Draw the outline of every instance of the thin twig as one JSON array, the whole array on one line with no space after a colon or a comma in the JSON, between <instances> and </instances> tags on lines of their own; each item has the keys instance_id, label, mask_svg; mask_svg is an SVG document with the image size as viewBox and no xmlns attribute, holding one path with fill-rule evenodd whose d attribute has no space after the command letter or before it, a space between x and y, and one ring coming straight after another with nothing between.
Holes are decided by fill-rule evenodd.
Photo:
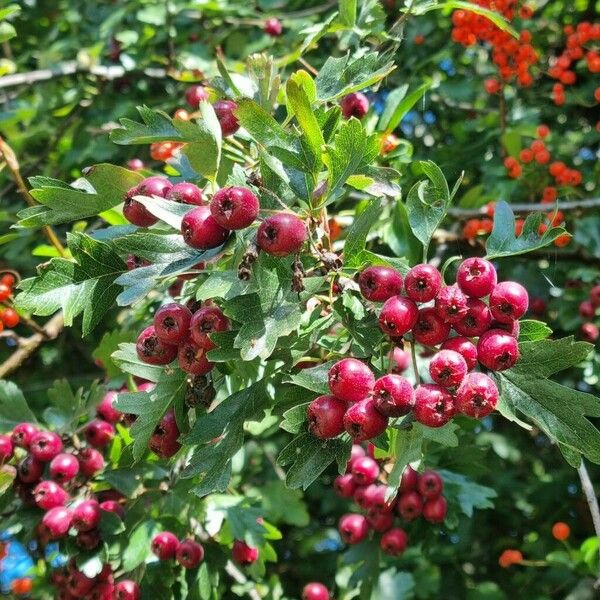
<instances>
[{"instance_id":1,"label":"thin twig","mask_svg":"<svg viewBox=\"0 0 600 600\"><path fill-rule=\"evenodd\" d=\"M580 466L577 469L584 495L588 504L591 515L596 536L600 539L600 508L593 484L591 480L583 459L582 458ZM597 582L597 585L600 585L600 577ZM599 575L600 573L600 566L599 568Z\"/></svg>"},{"instance_id":2,"label":"thin twig","mask_svg":"<svg viewBox=\"0 0 600 600\"><path fill-rule=\"evenodd\" d=\"M585 210L593 208L600 207L600 198L587 199L570 201L558 201L557 205L560 210L579 209ZM509 203L513 212L547 212L553 210L555 204L543 204ZM486 214L486 206L475 209L465 209L452 207L448 210L448 214L455 217L474 217Z\"/></svg>"}]
</instances>

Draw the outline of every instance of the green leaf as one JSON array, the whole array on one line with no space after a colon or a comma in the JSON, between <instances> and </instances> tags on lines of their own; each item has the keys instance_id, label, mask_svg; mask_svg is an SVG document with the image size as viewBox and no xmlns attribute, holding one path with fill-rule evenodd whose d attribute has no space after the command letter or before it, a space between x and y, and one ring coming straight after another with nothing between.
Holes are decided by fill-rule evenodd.
<instances>
[{"instance_id":1,"label":"green leaf","mask_svg":"<svg viewBox=\"0 0 600 600\"><path fill-rule=\"evenodd\" d=\"M54 382L47 392L50 405L44 411L44 419L50 425L59 433L66 433L67 431L76 427L79 420L87 411L90 406L95 406L99 401L105 390L94 381L89 390L85 391L81 387L74 393L69 383L65 378Z\"/></svg>"},{"instance_id":2,"label":"green leaf","mask_svg":"<svg viewBox=\"0 0 600 600\"><path fill-rule=\"evenodd\" d=\"M519 323L520 328L519 335L519 342L527 342L536 341L547 338L552 334L552 330L544 323L536 320L521 320Z\"/></svg>"},{"instance_id":3,"label":"green leaf","mask_svg":"<svg viewBox=\"0 0 600 600\"><path fill-rule=\"evenodd\" d=\"M151 109L145 105L137 108L143 122L142 124L127 118L120 119L121 128L118 128L111 131L110 136L111 141L117 144L125 145L140 144L149 144L162 141L184 142L184 138L173 124L173 120L165 113L161 111Z\"/></svg>"},{"instance_id":4,"label":"green leaf","mask_svg":"<svg viewBox=\"0 0 600 600\"><path fill-rule=\"evenodd\" d=\"M381 214L381 201L378 199L369 200L367 207L354 219L352 224L348 231L344 251L345 264L349 267L357 266L357 258L365 247L368 234L373 225L377 222Z\"/></svg>"},{"instance_id":5,"label":"green leaf","mask_svg":"<svg viewBox=\"0 0 600 600\"><path fill-rule=\"evenodd\" d=\"M28 422L35 423L36 419L29 407L22 392L16 384L12 382L4 380L0 380L0 431L5 432L10 430L16 425L22 422Z\"/></svg>"},{"instance_id":6,"label":"green leaf","mask_svg":"<svg viewBox=\"0 0 600 600\"><path fill-rule=\"evenodd\" d=\"M407 95L408 85L403 85L390 93L386 101L386 107L380 118L378 125L379 130L389 133L395 130L405 116L433 85L432 80L424 83Z\"/></svg>"},{"instance_id":7,"label":"green leaf","mask_svg":"<svg viewBox=\"0 0 600 600\"><path fill-rule=\"evenodd\" d=\"M421 459L422 454L423 432L424 428L412 426L408 429L398 430L392 430L391 435L390 448L395 461L393 468L388 477L388 486L393 490L397 490L400 484L402 474L409 463L414 462Z\"/></svg>"},{"instance_id":8,"label":"green leaf","mask_svg":"<svg viewBox=\"0 0 600 600\"><path fill-rule=\"evenodd\" d=\"M310 403L302 403L289 409L283 413L283 420L280 425L280 428L291 433L296 434L303 430L307 419L307 408Z\"/></svg>"},{"instance_id":9,"label":"green leaf","mask_svg":"<svg viewBox=\"0 0 600 600\"><path fill-rule=\"evenodd\" d=\"M492 232L488 238L486 244L487 258L492 259L517 255L540 249L550 244L567 231L562 227L556 227L550 226L540 237L538 230L544 218L543 213L531 213L525 221L521 235L516 238L515 231L515 218L511 208L505 201L500 201L495 204L494 223Z\"/></svg>"},{"instance_id":10,"label":"green leaf","mask_svg":"<svg viewBox=\"0 0 600 600\"><path fill-rule=\"evenodd\" d=\"M260 491L262 498L262 505L270 522L277 523L285 523L293 526L302 528L307 527L310 521L310 516L306 504L303 499L303 494L299 490L287 489L283 481L271 481L260 487Z\"/></svg>"},{"instance_id":11,"label":"green leaf","mask_svg":"<svg viewBox=\"0 0 600 600\"><path fill-rule=\"evenodd\" d=\"M439 473L444 482L444 495L450 501L455 500L459 505L463 513L468 517L472 517L475 508L482 509L493 508L494 506L492 499L497 497L497 493L493 489L474 482L464 475L440 469Z\"/></svg>"},{"instance_id":12,"label":"green leaf","mask_svg":"<svg viewBox=\"0 0 600 600\"><path fill-rule=\"evenodd\" d=\"M0 43L3 43L15 37L16 37L17 33L13 25L3 20L0 24Z\"/></svg>"},{"instance_id":13,"label":"green leaf","mask_svg":"<svg viewBox=\"0 0 600 600\"><path fill-rule=\"evenodd\" d=\"M307 369L303 369L298 373L291 376L287 381L304 388L312 391L318 394L326 394L330 393L328 385L328 372L331 367L336 361L332 360Z\"/></svg>"},{"instance_id":14,"label":"green leaf","mask_svg":"<svg viewBox=\"0 0 600 600\"><path fill-rule=\"evenodd\" d=\"M383 238L385 242L392 250L395 255L400 257L404 257L408 260L409 264L415 264L421 261L421 245L419 241L413 233L409 222L407 210L405 204L399 200L394 203L391 223L384 229Z\"/></svg>"},{"instance_id":15,"label":"green leaf","mask_svg":"<svg viewBox=\"0 0 600 600\"><path fill-rule=\"evenodd\" d=\"M151 542L156 530L154 521L149 521L141 522L127 537L127 544L123 551L122 560L122 568L127 572L131 571L143 563L151 554Z\"/></svg>"},{"instance_id":16,"label":"green leaf","mask_svg":"<svg viewBox=\"0 0 600 600\"><path fill-rule=\"evenodd\" d=\"M577 218L574 224L575 226L574 238L575 242L596 258L600 258L600 237L598 234L598 220L597 216L586 216L588 217Z\"/></svg>"},{"instance_id":17,"label":"green leaf","mask_svg":"<svg viewBox=\"0 0 600 600\"><path fill-rule=\"evenodd\" d=\"M412 598L414 597L412 593L415 587L415 580L412 574L406 571L402 571L398 572L394 567L380 573L376 586L371 596L371 600L400 600Z\"/></svg>"},{"instance_id":18,"label":"green leaf","mask_svg":"<svg viewBox=\"0 0 600 600\"><path fill-rule=\"evenodd\" d=\"M338 4L339 8L338 7L340 22L348 28L353 28L356 22L357 4L357 0L339 0Z\"/></svg>"}]
</instances>

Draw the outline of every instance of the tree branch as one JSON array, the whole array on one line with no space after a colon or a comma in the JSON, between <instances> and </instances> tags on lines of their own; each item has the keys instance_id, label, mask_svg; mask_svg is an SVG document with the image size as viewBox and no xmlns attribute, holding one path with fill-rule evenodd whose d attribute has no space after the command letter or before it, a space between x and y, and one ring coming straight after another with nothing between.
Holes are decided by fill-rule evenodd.
<instances>
[{"instance_id":1,"label":"tree branch","mask_svg":"<svg viewBox=\"0 0 600 600\"><path fill-rule=\"evenodd\" d=\"M587 501L591 515L596 536L600 539L600 509L597 496L596 495L593 484L591 480L583 459L577 471L581 482L582 489Z\"/></svg>"}]
</instances>

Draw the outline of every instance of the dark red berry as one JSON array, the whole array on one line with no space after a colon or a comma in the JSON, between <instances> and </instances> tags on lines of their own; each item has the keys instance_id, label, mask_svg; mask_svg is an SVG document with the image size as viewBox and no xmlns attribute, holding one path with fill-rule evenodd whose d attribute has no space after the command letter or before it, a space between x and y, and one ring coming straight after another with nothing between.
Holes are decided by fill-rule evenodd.
<instances>
[{"instance_id":1,"label":"dark red berry","mask_svg":"<svg viewBox=\"0 0 600 600\"><path fill-rule=\"evenodd\" d=\"M415 325L419 315L419 311L416 305L412 300L399 296L395 296L388 299L383 306L379 316L379 325L381 330L385 333L393 337L400 337L412 329Z\"/></svg>"},{"instance_id":2,"label":"dark red berry","mask_svg":"<svg viewBox=\"0 0 600 600\"><path fill-rule=\"evenodd\" d=\"M371 484L365 487L363 503L368 510L375 510L387 513L391 512L395 506L395 499L391 498L387 498L388 489L386 485Z\"/></svg>"},{"instance_id":3,"label":"dark red berry","mask_svg":"<svg viewBox=\"0 0 600 600\"><path fill-rule=\"evenodd\" d=\"M61 452L63 448L63 445L60 437L56 433L43 431L37 433L31 438L29 450L32 456L39 461L44 462L49 462Z\"/></svg>"},{"instance_id":4,"label":"dark red berry","mask_svg":"<svg viewBox=\"0 0 600 600\"><path fill-rule=\"evenodd\" d=\"M323 395L318 397L309 404L307 411L308 428L311 434L321 439L327 439L336 437L344 431L344 417L347 406L345 402L333 396L327 395Z\"/></svg>"},{"instance_id":5,"label":"dark red berry","mask_svg":"<svg viewBox=\"0 0 600 600\"><path fill-rule=\"evenodd\" d=\"M373 486L360 486L356 488L353 497L354 502L363 509L367 510L371 508L370 502L371 500L367 493L368 488Z\"/></svg>"},{"instance_id":6,"label":"dark red berry","mask_svg":"<svg viewBox=\"0 0 600 600\"><path fill-rule=\"evenodd\" d=\"M51 509L45 513L42 519L42 525L51 539L57 539L65 536L68 532L71 526L72 516L72 511L62 506L58 506Z\"/></svg>"},{"instance_id":7,"label":"dark red berry","mask_svg":"<svg viewBox=\"0 0 600 600\"><path fill-rule=\"evenodd\" d=\"M14 449L12 439L7 435L0 435L0 465L6 462L12 458Z\"/></svg>"},{"instance_id":8,"label":"dark red berry","mask_svg":"<svg viewBox=\"0 0 600 600\"><path fill-rule=\"evenodd\" d=\"M384 266L372 266L365 269L360 273L358 281L362 295L368 300L376 302L382 302L387 300L393 296L399 295L402 289L402 278L401 274L392 268Z\"/></svg>"},{"instance_id":9,"label":"dark red berry","mask_svg":"<svg viewBox=\"0 0 600 600\"><path fill-rule=\"evenodd\" d=\"M181 542L177 548L176 553L176 561L182 566L187 569L192 569L197 567L204 558L204 549L201 544L198 543L193 540L188 539Z\"/></svg>"},{"instance_id":10,"label":"dark red berry","mask_svg":"<svg viewBox=\"0 0 600 600\"><path fill-rule=\"evenodd\" d=\"M440 495L443 490L443 481L437 472L429 470L419 475L417 486L417 490L422 497L426 499L434 498Z\"/></svg>"},{"instance_id":11,"label":"dark red berry","mask_svg":"<svg viewBox=\"0 0 600 600\"><path fill-rule=\"evenodd\" d=\"M473 298L481 298L490 294L497 282L497 275L494 266L488 261L484 259L475 257L469 258L462 262L458 269L456 279L458 285L465 294Z\"/></svg>"},{"instance_id":12,"label":"dark red berry","mask_svg":"<svg viewBox=\"0 0 600 600\"><path fill-rule=\"evenodd\" d=\"M299 253L308 237L308 233L304 222L294 214L281 212L270 216L263 221L258 229L257 238L258 246L264 251L269 254L278 257Z\"/></svg>"},{"instance_id":13,"label":"dark red berry","mask_svg":"<svg viewBox=\"0 0 600 600\"><path fill-rule=\"evenodd\" d=\"M202 101L207 101L209 97L207 90L201 85L193 85L186 90L185 95L186 102L193 108L197 109Z\"/></svg>"},{"instance_id":14,"label":"dark red berry","mask_svg":"<svg viewBox=\"0 0 600 600\"><path fill-rule=\"evenodd\" d=\"M463 380L456 394L456 409L469 416L476 418L483 418L492 412L496 407L499 397L499 393L497 387L492 379L483 373L475 372L468 374Z\"/></svg>"},{"instance_id":15,"label":"dark red berry","mask_svg":"<svg viewBox=\"0 0 600 600\"><path fill-rule=\"evenodd\" d=\"M600 285L596 285L591 289L589 294L589 298L593 306L597 308L600 307Z\"/></svg>"},{"instance_id":16,"label":"dark red berry","mask_svg":"<svg viewBox=\"0 0 600 600\"><path fill-rule=\"evenodd\" d=\"M226 187L215 193L210 203L210 207L211 213L216 222L222 227L229 230L237 230L245 228L252 224L258 216L260 207L258 199L250 189L242 187Z\"/></svg>"},{"instance_id":17,"label":"dark red berry","mask_svg":"<svg viewBox=\"0 0 600 600\"><path fill-rule=\"evenodd\" d=\"M178 440L180 433L177 423L174 411L171 409L164 414L161 420L155 429L149 441L149 449L161 458L169 458L178 452L181 446Z\"/></svg>"},{"instance_id":18,"label":"dark red berry","mask_svg":"<svg viewBox=\"0 0 600 600\"><path fill-rule=\"evenodd\" d=\"M110 512L117 515L122 521L125 516L125 512L123 508L118 501L112 500L104 500L106 501L100 502L99 506L101 510L106 512Z\"/></svg>"},{"instance_id":19,"label":"dark red berry","mask_svg":"<svg viewBox=\"0 0 600 600\"><path fill-rule=\"evenodd\" d=\"M352 498L357 487L352 474L348 473L343 475L338 476L334 481L334 489L339 496L345 498Z\"/></svg>"},{"instance_id":20,"label":"dark red berry","mask_svg":"<svg viewBox=\"0 0 600 600\"><path fill-rule=\"evenodd\" d=\"M370 509L367 515L367 520L369 525L371 529L378 533L382 533L388 530L392 527L394 521L394 517L392 513L388 512L382 512L375 509Z\"/></svg>"},{"instance_id":21,"label":"dark red berry","mask_svg":"<svg viewBox=\"0 0 600 600\"><path fill-rule=\"evenodd\" d=\"M455 337L447 340L442 344L441 348L445 350L452 350L457 352L462 355L466 362L468 370L472 370L477 365L478 359L476 346L467 337Z\"/></svg>"},{"instance_id":22,"label":"dark red berry","mask_svg":"<svg viewBox=\"0 0 600 600\"><path fill-rule=\"evenodd\" d=\"M411 521L419 517L422 512L423 501L419 493L413 490L401 494L397 504L397 510L399 515L406 521Z\"/></svg>"},{"instance_id":23,"label":"dark red berry","mask_svg":"<svg viewBox=\"0 0 600 600\"><path fill-rule=\"evenodd\" d=\"M339 361L332 366L328 373L328 383L332 394L341 400L348 402L356 402L365 399L371 392L375 382L375 378L369 367L361 361L353 358L347 358Z\"/></svg>"},{"instance_id":24,"label":"dark red berry","mask_svg":"<svg viewBox=\"0 0 600 600\"><path fill-rule=\"evenodd\" d=\"M423 515L426 520L432 523L440 523L444 521L447 513L447 502L443 496L440 496L426 501L423 507Z\"/></svg>"},{"instance_id":25,"label":"dark red berry","mask_svg":"<svg viewBox=\"0 0 600 600\"><path fill-rule=\"evenodd\" d=\"M500 329L491 329L485 333L480 337L477 345L478 359L481 364L491 370L496 371L500 371L511 368L517 362L519 355L518 342L514 337L505 331Z\"/></svg>"},{"instance_id":26,"label":"dark red berry","mask_svg":"<svg viewBox=\"0 0 600 600\"><path fill-rule=\"evenodd\" d=\"M33 490L33 497L36 505L40 508L46 511L59 506L64 506L69 499L69 495L60 485L53 481L48 480L39 482Z\"/></svg>"},{"instance_id":27,"label":"dark red berry","mask_svg":"<svg viewBox=\"0 0 600 600\"><path fill-rule=\"evenodd\" d=\"M346 412L343 419L345 429L356 442L365 441L376 437L386 430L388 422L388 418L381 414L377 409L374 400L368 399L356 403L350 406Z\"/></svg>"},{"instance_id":28,"label":"dark red berry","mask_svg":"<svg viewBox=\"0 0 600 600\"><path fill-rule=\"evenodd\" d=\"M264 30L269 36L273 37L277 37L281 35L283 30L281 22L276 18L270 18L265 21Z\"/></svg>"},{"instance_id":29,"label":"dark red berry","mask_svg":"<svg viewBox=\"0 0 600 600\"><path fill-rule=\"evenodd\" d=\"M418 479L418 472L409 465L404 469L402 476L399 488L399 493L404 493L415 489L417 485Z\"/></svg>"},{"instance_id":30,"label":"dark red berry","mask_svg":"<svg viewBox=\"0 0 600 600\"><path fill-rule=\"evenodd\" d=\"M417 387L415 394L416 399L414 413L416 420L424 425L431 427L440 427L449 422L455 413L454 401L449 392L444 388L438 385L430 384L425 384Z\"/></svg>"},{"instance_id":31,"label":"dark red berry","mask_svg":"<svg viewBox=\"0 0 600 600\"><path fill-rule=\"evenodd\" d=\"M125 196L124 201L123 213L126 219L131 223L139 227L148 227L158 222L158 218L153 215L139 202L134 200L134 196L142 195L137 186L128 191Z\"/></svg>"},{"instance_id":32,"label":"dark red berry","mask_svg":"<svg viewBox=\"0 0 600 600\"><path fill-rule=\"evenodd\" d=\"M163 342L167 344L177 345L181 343L188 337L192 315L191 311L185 306L177 303L170 303L160 307L155 314L153 322L156 336Z\"/></svg>"},{"instance_id":33,"label":"dark red berry","mask_svg":"<svg viewBox=\"0 0 600 600\"><path fill-rule=\"evenodd\" d=\"M99 525L101 517L101 510L97 500L92 499L90 500L85 500L75 507L72 514L72 525L79 531L89 531L94 529Z\"/></svg>"},{"instance_id":34,"label":"dark red berry","mask_svg":"<svg viewBox=\"0 0 600 600\"><path fill-rule=\"evenodd\" d=\"M216 115L221 127L222 135L226 137L234 134L239 128L239 123L234 113L237 108L237 104L235 102L228 100L221 100L214 103L213 107Z\"/></svg>"},{"instance_id":35,"label":"dark red berry","mask_svg":"<svg viewBox=\"0 0 600 600\"><path fill-rule=\"evenodd\" d=\"M226 242L229 236L229 231L220 226L215 220L211 213L209 206L197 206L186 214L182 219L181 232L186 244L196 249L206 250L218 247Z\"/></svg>"},{"instance_id":36,"label":"dark red berry","mask_svg":"<svg viewBox=\"0 0 600 600\"><path fill-rule=\"evenodd\" d=\"M354 117L361 119L366 115L369 109L369 102L366 96L360 92L354 92L343 97L340 103L343 117L347 119Z\"/></svg>"},{"instance_id":37,"label":"dark red berry","mask_svg":"<svg viewBox=\"0 0 600 600\"><path fill-rule=\"evenodd\" d=\"M436 309L430 307L419 309L417 321L412 331L415 341L426 346L435 346L445 341L449 335L451 326L437 313Z\"/></svg>"},{"instance_id":38,"label":"dark red berry","mask_svg":"<svg viewBox=\"0 0 600 600\"><path fill-rule=\"evenodd\" d=\"M71 481L79 473L79 462L75 456L69 453L60 453L50 462L49 470L51 478L60 483Z\"/></svg>"},{"instance_id":39,"label":"dark red berry","mask_svg":"<svg viewBox=\"0 0 600 600\"><path fill-rule=\"evenodd\" d=\"M469 298L467 302L467 312L459 321L454 323L453 327L459 335L469 337L477 337L481 335L490 328L492 321L492 315L487 305L482 301L476 298Z\"/></svg>"},{"instance_id":40,"label":"dark red berry","mask_svg":"<svg viewBox=\"0 0 600 600\"><path fill-rule=\"evenodd\" d=\"M497 284L493 289L490 295L489 304L492 315L497 321L508 324L522 317L527 311L529 299L526 289L518 283L511 281L506 281Z\"/></svg>"},{"instance_id":41,"label":"dark red berry","mask_svg":"<svg viewBox=\"0 0 600 600\"><path fill-rule=\"evenodd\" d=\"M189 340L179 347L178 354L178 363L180 368L185 372L196 375L204 375L211 371L214 365L214 364L207 359L206 354L206 350L197 345L193 341Z\"/></svg>"},{"instance_id":42,"label":"dark red berry","mask_svg":"<svg viewBox=\"0 0 600 600\"><path fill-rule=\"evenodd\" d=\"M94 419L86 425L84 432L87 442L92 446L96 448L102 448L109 444L115 434L115 430L112 424L100 419Z\"/></svg>"},{"instance_id":43,"label":"dark red berry","mask_svg":"<svg viewBox=\"0 0 600 600\"><path fill-rule=\"evenodd\" d=\"M120 421L122 417L122 412L113 407L117 399L117 392L113 390L109 390L103 397L101 401L96 408L96 413L98 417L114 424Z\"/></svg>"},{"instance_id":44,"label":"dark red berry","mask_svg":"<svg viewBox=\"0 0 600 600\"><path fill-rule=\"evenodd\" d=\"M365 457L360 458L353 462L352 471L352 475L357 485L363 486L367 486L375 482L379 474L380 470L376 461L366 455Z\"/></svg>"},{"instance_id":45,"label":"dark red berry","mask_svg":"<svg viewBox=\"0 0 600 600\"><path fill-rule=\"evenodd\" d=\"M531 301L530 308L532 313L537 316L542 316L545 314L547 307L546 302L543 298L535 298Z\"/></svg>"},{"instance_id":46,"label":"dark red berry","mask_svg":"<svg viewBox=\"0 0 600 600\"><path fill-rule=\"evenodd\" d=\"M138 256L133 254L128 254L126 261L127 269L130 271L139 268L151 265L150 261L149 261Z\"/></svg>"},{"instance_id":47,"label":"dark red berry","mask_svg":"<svg viewBox=\"0 0 600 600\"><path fill-rule=\"evenodd\" d=\"M354 461L366 455L365 451L361 445L357 444L353 444L351 448L351 452L350 457L348 461L346 469L346 473L351 473L351 471Z\"/></svg>"},{"instance_id":48,"label":"dark red berry","mask_svg":"<svg viewBox=\"0 0 600 600\"><path fill-rule=\"evenodd\" d=\"M79 454L79 461L81 473L87 477L92 477L101 471L104 467L104 459L101 453L97 450L93 448L83 448Z\"/></svg>"},{"instance_id":49,"label":"dark red berry","mask_svg":"<svg viewBox=\"0 0 600 600\"><path fill-rule=\"evenodd\" d=\"M136 347L137 355L143 362L153 365L165 365L171 363L177 355L177 346L164 343L157 335L154 326L152 325L143 330L137 338Z\"/></svg>"},{"instance_id":50,"label":"dark red berry","mask_svg":"<svg viewBox=\"0 0 600 600\"><path fill-rule=\"evenodd\" d=\"M83 573L75 569L71 569L68 574L65 591L68 592L70 598L77 598L86 599L91 598L95 581L93 578L89 578Z\"/></svg>"},{"instance_id":51,"label":"dark red berry","mask_svg":"<svg viewBox=\"0 0 600 600\"><path fill-rule=\"evenodd\" d=\"M383 552L392 556L400 556L405 551L408 541L408 537L404 530L400 528L394 528L384 533L381 538L380 542L380 546Z\"/></svg>"},{"instance_id":52,"label":"dark red berry","mask_svg":"<svg viewBox=\"0 0 600 600\"><path fill-rule=\"evenodd\" d=\"M330 600L330 596L328 591L326 587L322 584L317 582L310 582L304 586L302 594L302 600Z\"/></svg>"},{"instance_id":53,"label":"dark red berry","mask_svg":"<svg viewBox=\"0 0 600 600\"><path fill-rule=\"evenodd\" d=\"M181 203L192 205L200 206L204 204L204 201L201 188L189 182L181 182L174 185L173 186L166 195L166 199Z\"/></svg>"},{"instance_id":54,"label":"dark red berry","mask_svg":"<svg viewBox=\"0 0 600 600\"><path fill-rule=\"evenodd\" d=\"M467 373L468 368L465 360L460 353L451 350L441 350L432 359L429 366L429 372L434 382L444 387L451 388L459 385Z\"/></svg>"},{"instance_id":55,"label":"dark red berry","mask_svg":"<svg viewBox=\"0 0 600 600\"><path fill-rule=\"evenodd\" d=\"M435 309L438 315L446 322L452 324L459 322L468 312L467 298L457 285L452 285L441 289L435 301Z\"/></svg>"},{"instance_id":56,"label":"dark red berry","mask_svg":"<svg viewBox=\"0 0 600 600\"><path fill-rule=\"evenodd\" d=\"M40 461L30 454L25 457L19 464L17 468L18 479L23 483L30 484L38 481L42 475L44 468L44 464Z\"/></svg>"},{"instance_id":57,"label":"dark red berry","mask_svg":"<svg viewBox=\"0 0 600 600\"><path fill-rule=\"evenodd\" d=\"M338 526L339 533L344 543L349 544L356 544L365 539L369 531L369 525L366 517L360 514L350 513L341 517Z\"/></svg>"},{"instance_id":58,"label":"dark red berry","mask_svg":"<svg viewBox=\"0 0 600 600\"><path fill-rule=\"evenodd\" d=\"M220 308L216 306L207 306L200 309L193 314L190 324L190 333L192 341L200 347L208 351L216 346L209 337L212 333L227 331L230 325L229 319L224 314Z\"/></svg>"},{"instance_id":59,"label":"dark red berry","mask_svg":"<svg viewBox=\"0 0 600 600\"><path fill-rule=\"evenodd\" d=\"M387 417L397 417L406 415L411 411L415 403L413 386L409 381L400 375L392 374L387 374L378 379L374 384L373 393L373 398L376 403L377 410Z\"/></svg>"},{"instance_id":60,"label":"dark red berry","mask_svg":"<svg viewBox=\"0 0 600 600\"><path fill-rule=\"evenodd\" d=\"M152 552L161 560L167 560L175 558L176 552L179 545L179 540L172 532L167 531L158 534L152 539L151 546Z\"/></svg>"},{"instance_id":61,"label":"dark red berry","mask_svg":"<svg viewBox=\"0 0 600 600\"><path fill-rule=\"evenodd\" d=\"M141 594L140 589L137 583L131 580L122 580L116 584L114 590L115 596L115 600L141 600Z\"/></svg>"},{"instance_id":62,"label":"dark red berry","mask_svg":"<svg viewBox=\"0 0 600 600\"><path fill-rule=\"evenodd\" d=\"M20 423L14 427L11 436L12 443L16 446L27 449L29 449L30 443L32 438L38 431L34 425L30 423Z\"/></svg>"},{"instance_id":63,"label":"dark red berry","mask_svg":"<svg viewBox=\"0 0 600 600\"><path fill-rule=\"evenodd\" d=\"M441 273L434 266L427 264L419 264L409 270L406 275L404 284L406 293L409 298L416 302L428 302L436 298L442 286L442 280Z\"/></svg>"},{"instance_id":64,"label":"dark red berry","mask_svg":"<svg viewBox=\"0 0 600 600\"><path fill-rule=\"evenodd\" d=\"M247 566L257 561L259 556L259 552L258 548L252 547L247 544L242 540L235 540L232 549L232 558L235 563L243 566Z\"/></svg>"},{"instance_id":65,"label":"dark red berry","mask_svg":"<svg viewBox=\"0 0 600 600\"><path fill-rule=\"evenodd\" d=\"M591 301L585 299L579 306L579 313L582 318L586 319L590 319L594 318L596 310L594 306Z\"/></svg>"},{"instance_id":66,"label":"dark red berry","mask_svg":"<svg viewBox=\"0 0 600 600\"><path fill-rule=\"evenodd\" d=\"M91 550L97 547L101 540L101 536L99 530L95 529L88 531L81 531L77 533L76 540L76 544L80 547L87 550ZM112 595L107 597L112 600ZM93 595L92 598L96 598Z\"/></svg>"}]
</instances>

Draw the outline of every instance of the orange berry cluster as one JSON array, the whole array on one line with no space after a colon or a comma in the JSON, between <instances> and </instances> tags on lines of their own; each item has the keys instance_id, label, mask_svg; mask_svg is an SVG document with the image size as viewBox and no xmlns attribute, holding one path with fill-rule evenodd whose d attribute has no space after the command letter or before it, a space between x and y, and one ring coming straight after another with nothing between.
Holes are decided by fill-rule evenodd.
<instances>
[{"instance_id":1,"label":"orange berry cluster","mask_svg":"<svg viewBox=\"0 0 600 600\"><path fill-rule=\"evenodd\" d=\"M515 79L520 86L527 87L532 85L534 80L530 70L533 65L537 63L539 57L531 44L531 32L525 29L521 32L518 40L514 38L507 32L500 29L486 17L467 10L460 9L453 12L452 17L453 28L451 36L454 41L465 46L471 46L479 42L488 42L492 47L492 59L498 69L501 80L507 82ZM473 4L499 13L508 21L513 21L518 1L514 0L474 0ZM491 94L499 93L502 83L495 79L488 79L485 83L485 89ZM531 18L534 10L524 5L519 11L519 17L526 19Z\"/></svg>"},{"instance_id":2,"label":"orange berry cluster","mask_svg":"<svg viewBox=\"0 0 600 600\"><path fill-rule=\"evenodd\" d=\"M503 552L499 558L499 565L503 568L508 568L513 565L521 563L523 561L523 557L522 553L518 550L508 549Z\"/></svg>"},{"instance_id":3,"label":"orange berry cluster","mask_svg":"<svg viewBox=\"0 0 600 600\"><path fill-rule=\"evenodd\" d=\"M10 306L5 303L10 300L16 280L15 276L11 273L5 273L0 279L0 331L2 331L5 327L11 329L17 326L20 320L19 314Z\"/></svg>"}]
</instances>

